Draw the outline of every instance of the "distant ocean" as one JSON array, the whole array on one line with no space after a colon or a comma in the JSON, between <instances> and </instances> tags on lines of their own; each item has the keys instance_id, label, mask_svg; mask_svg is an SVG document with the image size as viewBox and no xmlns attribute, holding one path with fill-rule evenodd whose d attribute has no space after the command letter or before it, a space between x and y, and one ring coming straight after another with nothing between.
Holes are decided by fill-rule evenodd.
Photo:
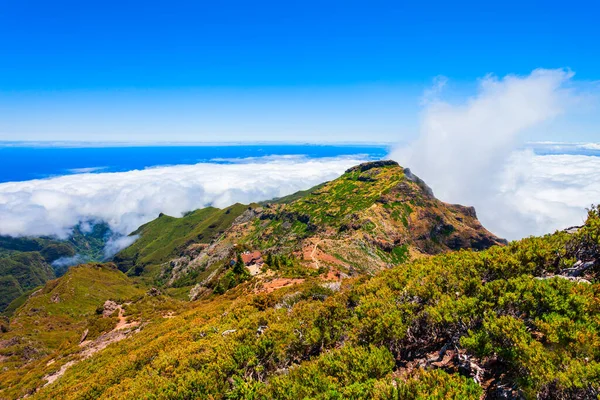
<instances>
[{"instance_id":1,"label":"distant ocean","mask_svg":"<svg viewBox=\"0 0 600 400\"><path fill-rule=\"evenodd\" d=\"M82 173L94 173L121 172L170 165L193 164L208 162L221 163L231 163L233 159L239 159L272 156L302 155L311 158L318 158L359 155L369 159L382 159L389 153L390 147L382 145L260 145L179 146L117 147L85 147L3 146L0 142L0 182L21 181Z\"/></svg>"},{"instance_id":2,"label":"distant ocean","mask_svg":"<svg viewBox=\"0 0 600 400\"><path fill-rule=\"evenodd\" d=\"M309 158L322 158L359 155L363 158L376 160L384 158L390 153L391 145L314 145L308 144L298 145L252 144L211 145L143 146L73 147L63 146L27 145L20 143L0 142L0 183L31 180L83 173L123 172L162 166L207 163L205 162L228 164L240 159L273 156L305 156ZM539 155L577 155L600 156L600 144L549 143L532 143L526 146Z\"/></svg>"}]
</instances>

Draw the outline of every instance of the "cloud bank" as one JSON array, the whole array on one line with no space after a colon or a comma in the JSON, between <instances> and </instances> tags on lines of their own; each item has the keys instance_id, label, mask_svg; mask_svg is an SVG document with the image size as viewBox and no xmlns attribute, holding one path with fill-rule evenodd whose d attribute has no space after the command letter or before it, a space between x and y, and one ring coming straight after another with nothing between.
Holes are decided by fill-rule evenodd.
<instances>
[{"instance_id":1,"label":"cloud bank","mask_svg":"<svg viewBox=\"0 0 600 400\"><path fill-rule=\"evenodd\" d=\"M571 109L578 101L578 95L571 85L573 73L566 70L549 70L539 69L526 76L486 77L481 80L476 95L459 105L442 100L439 79L434 84L434 89L426 92L419 137L411 145L396 148L391 154L392 158L409 167L429 184L440 199L449 202L474 205L483 224L496 234L512 239L530 235L547 233L553 230L580 223L585 215L585 207L599 201L600 181L597 176L600 166L599 157L571 156L537 156L531 151L521 151L524 138L528 130L539 127Z\"/></svg>"},{"instance_id":2,"label":"cloud bank","mask_svg":"<svg viewBox=\"0 0 600 400\"><path fill-rule=\"evenodd\" d=\"M0 184L0 235L24 236L54 235L62 238L69 237L73 226L86 221L105 221L116 235L127 235L162 212L169 215L178 216L187 211L208 206L225 207L237 202L249 203L287 195L299 190L304 190L320 183L337 177L347 168L364 161L360 156L312 159L294 156L246 160L232 164L207 163L161 167L118 173L81 174L48 179L6 183ZM116 237L109 242L106 251L110 253L131 243L131 238Z\"/></svg>"}]
</instances>

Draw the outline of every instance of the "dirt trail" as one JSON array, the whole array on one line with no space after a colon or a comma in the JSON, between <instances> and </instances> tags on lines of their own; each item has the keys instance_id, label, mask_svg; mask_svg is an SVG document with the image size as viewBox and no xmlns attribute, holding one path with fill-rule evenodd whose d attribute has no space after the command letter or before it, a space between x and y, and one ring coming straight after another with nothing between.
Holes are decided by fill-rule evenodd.
<instances>
[{"instance_id":1,"label":"dirt trail","mask_svg":"<svg viewBox=\"0 0 600 400\"><path fill-rule=\"evenodd\" d=\"M127 319L126 318L123 314L123 310L122 305L119 305L117 309L118 309L118 319L119 319L117 324L113 330L114 331L135 327L139 325L139 322L135 321L134 321L127 323Z\"/></svg>"},{"instance_id":2,"label":"dirt trail","mask_svg":"<svg viewBox=\"0 0 600 400\"><path fill-rule=\"evenodd\" d=\"M139 321L133 321L128 323L123 310L122 305L118 305L115 311L118 310L118 321L116 325L111 331L102 334L97 338L93 340L84 340L78 345L81 349L78 355L78 358L70 361L61 366L59 370L44 377L47 382L44 386L52 384L64 374L68 368L77 363L90 357L94 354L102 350L111 344L117 342L126 338L132 334L139 331ZM56 360L50 360L48 364L49 366Z\"/></svg>"},{"instance_id":3,"label":"dirt trail","mask_svg":"<svg viewBox=\"0 0 600 400\"><path fill-rule=\"evenodd\" d=\"M321 240L318 240L314 245L314 247L311 253L311 258L315 264L317 269L321 268L318 260L315 256L315 254L318 248L318 246L321 242Z\"/></svg>"},{"instance_id":4,"label":"dirt trail","mask_svg":"<svg viewBox=\"0 0 600 400\"><path fill-rule=\"evenodd\" d=\"M270 293L278 289L289 286L298 284L304 282L304 279L294 278L278 278L269 282L265 282L262 288L255 291L257 293Z\"/></svg>"},{"instance_id":5,"label":"dirt trail","mask_svg":"<svg viewBox=\"0 0 600 400\"><path fill-rule=\"evenodd\" d=\"M61 366L61 367L58 371L43 378L47 380L47 383L43 386L47 386L53 383L65 373L68 368L76 363L76 361L70 361Z\"/></svg>"}]
</instances>

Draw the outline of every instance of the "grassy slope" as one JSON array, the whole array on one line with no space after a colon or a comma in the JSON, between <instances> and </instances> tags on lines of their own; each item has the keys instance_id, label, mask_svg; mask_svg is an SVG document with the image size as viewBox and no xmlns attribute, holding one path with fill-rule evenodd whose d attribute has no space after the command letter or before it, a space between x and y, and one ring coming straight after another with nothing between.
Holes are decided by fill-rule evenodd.
<instances>
[{"instance_id":1,"label":"grassy slope","mask_svg":"<svg viewBox=\"0 0 600 400\"><path fill-rule=\"evenodd\" d=\"M225 209L221 209L210 207L194 211L181 218L176 218L164 215L144 225L132 234L141 236L136 242L116 255L114 259L121 269L128 270L134 265L142 269L148 266L156 266L179 254L184 247L192 243L208 243L219 235L230 226L234 219L247 209L246 205L236 204Z\"/></svg>"},{"instance_id":2,"label":"grassy slope","mask_svg":"<svg viewBox=\"0 0 600 400\"><path fill-rule=\"evenodd\" d=\"M41 289L32 294L16 311L10 320L9 331L0 335L0 342L5 343L0 349L0 355L6 358L3 365L6 369L1 380L0 393L14 384L24 389L30 384L39 385L41 377L47 373L46 362L59 354L67 355L76 349L83 331L98 318L95 310L109 299L121 302L141 297L145 291L137 286L125 275L110 264L85 264L70 269L63 277L50 281Z\"/></svg>"},{"instance_id":3,"label":"grassy slope","mask_svg":"<svg viewBox=\"0 0 600 400\"><path fill-rule=\"evenodd\" d=\"M15 313L11 320L11 335L26 335L47 345L49 349L56 348L66 341L73 343L83 331L81 327L85 316L95 312L96 308L108 299L119 300L128 299L144 293L141 289L137 288L129 278L110 264L85 264L72 268L61 278L50 281L41 289L32 294L26 302ZM30 329L35 325L36 329Z\"/></svg>"},{"instance_id":4,"label":"grassy slope","mask_svg":"<svg viewBox=\"0 0 600 400\"><path fill-rule=\"evenodd\" d=\"M311 216L311 222L315 224L325 224L335 226L341 225L350 216L354 213L369 208L379 197L388 192L402 180L405 179L401 169L397 164L393 164L370 170L364 173L359 170L349 170L339 178L320 187L299 198L291 203L290 207L293 211ZM365 180L359 180L362 174Z\"/></svg>"},{"instance_id":5,"label":"grassy slope","mask_svg":"<svg viewBox=\"0 0 600 400\"><path fill-rule=\"evenodd\" d=\"M586 227L573 236L561 232L541 238L531 238L481 252L463 251L424 258L384 272L371 279L347 280L337 293L310 280L300 286L265 295L244 294L244 285L223 296L196 303L192 310L172 319L164 320L67 371L63 379L37 393L38 398L212 398L219 399L374 398L385 399L454 398L479 399L483 390L455 358L443 367L435 367L440 349L456 350L485 370L483 381L488 395L513 387L518 394L530 398L593 398L600 388L600 325L598 267L591 271L592 285L559 278L539 279L535 276L556 273L572 264L577 257L600 258L600 216L597 210L591 212Z\"/></svg>"}]
</instances>

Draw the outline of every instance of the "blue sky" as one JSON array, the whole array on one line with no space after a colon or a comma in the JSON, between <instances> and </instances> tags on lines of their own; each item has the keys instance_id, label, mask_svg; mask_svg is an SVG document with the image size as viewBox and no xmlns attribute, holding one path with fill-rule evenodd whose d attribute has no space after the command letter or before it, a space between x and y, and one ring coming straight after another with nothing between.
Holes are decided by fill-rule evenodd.
<instances>
[{"instance_id":1,"label":"blue sky","mask_svg":"<svg viewBox=\"0 0 600 400\"><path fill-rule=\"evenodd\" d=\"M423 93L440 74L449 78L447 97L458 98L469 96L481 78L491 73L501 77L507 74L527 75L536 68L568 68L576 73L573 84L593 87L600 78L600 30L597 26L598 5L596 1L545 2L473 2L339 1L267 2L227 1L111 2L0 0L0 140L187 141L368 141L389 142L408 141L417 135ZM530 133L529 140L598 141L600 120L597 112L588 111L553 121L553 125Z\"/></svg>"}]
</instances>

